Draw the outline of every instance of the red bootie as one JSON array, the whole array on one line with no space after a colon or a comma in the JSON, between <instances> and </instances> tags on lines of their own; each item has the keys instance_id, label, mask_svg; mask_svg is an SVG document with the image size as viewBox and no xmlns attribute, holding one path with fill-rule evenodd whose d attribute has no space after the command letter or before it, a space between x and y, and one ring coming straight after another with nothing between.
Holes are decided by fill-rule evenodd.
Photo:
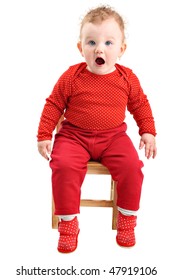
<instances>
[{"instance_id":1,"label":"red bootie","mask_svg":"<svg viewBox=\"0 0 173 280\"><path fill-rule=\"evenodd\" d=\"M79 224L76 216L74 219L70 221L66 221L62 220L60 221L58 226L58 230L60 234L58 244L58 251L62 253L69 253L74 251L77 247L79 230Z\"/></svg>"},{"instance_id":2,"label":"red bootie","mask_svg":"<svg viewBox=\"0 0 173 280\"><path fill-rule=\"evenodd\" d=\"M120 212L118 213L117 224L117 233L116 240L118 244L119 245L125 247L130 247L134 246L136 242L135 240L135 236L134 229L136 225L136 221L137 217L135 216L125 216Z\"/></svg>"}]
</instances>

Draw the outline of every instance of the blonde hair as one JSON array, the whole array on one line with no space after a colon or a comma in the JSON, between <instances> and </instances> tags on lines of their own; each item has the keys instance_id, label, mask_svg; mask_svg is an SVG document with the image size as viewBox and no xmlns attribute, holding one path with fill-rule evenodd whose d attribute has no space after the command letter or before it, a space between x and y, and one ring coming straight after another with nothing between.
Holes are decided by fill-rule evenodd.
<instances>
[{"instance_id":1,"label":"blonde hair","mask_svg":"<svg viewBox=\"0 0 173 280\"><path fill-rule=\"evenodd\" d=\"M123 36L123 41L125 38L125 23L121 15L111 7L109 6L102 5L102 6L97 7L88 11L88 12L83 18L81 22L80 33L80 37L81 35L82 29L85 23L89 22L92 23L100 23L110 18L114 18L116 22L117 22L119 26Z\"/></svg>"}]
</instances>

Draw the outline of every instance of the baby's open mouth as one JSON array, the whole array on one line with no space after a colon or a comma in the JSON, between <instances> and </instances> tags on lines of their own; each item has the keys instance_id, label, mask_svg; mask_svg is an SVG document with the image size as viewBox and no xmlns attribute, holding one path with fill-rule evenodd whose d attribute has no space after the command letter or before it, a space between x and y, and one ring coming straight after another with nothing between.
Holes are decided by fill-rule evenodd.
<instances>
[{"instance_id":1,"label":"baby's open mouth","mask_svg":"<svg viewBox=\"0 0 173 280\"><path fill-rule=\"evenodd\" d=\"M95 61L98 65L101 65L105 63L104 59L100 57L97 57Z\"/></svg>"}]
</instances>

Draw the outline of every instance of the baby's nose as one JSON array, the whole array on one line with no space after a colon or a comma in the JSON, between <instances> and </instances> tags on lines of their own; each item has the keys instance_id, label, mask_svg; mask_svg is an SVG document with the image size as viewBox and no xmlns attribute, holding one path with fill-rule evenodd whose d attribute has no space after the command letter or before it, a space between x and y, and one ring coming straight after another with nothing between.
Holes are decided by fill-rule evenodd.
<instances>
[{"instance_id":1,"label":"baby's nose","mask_svg":"<svg viewBox=\"0 0 173 280\"><path fill-rule=\"evenodd\" d=\"M95 53L98 54L103 53L103 48L99 45L98 45L95 50Z\"/></svg>"}]
</instances>

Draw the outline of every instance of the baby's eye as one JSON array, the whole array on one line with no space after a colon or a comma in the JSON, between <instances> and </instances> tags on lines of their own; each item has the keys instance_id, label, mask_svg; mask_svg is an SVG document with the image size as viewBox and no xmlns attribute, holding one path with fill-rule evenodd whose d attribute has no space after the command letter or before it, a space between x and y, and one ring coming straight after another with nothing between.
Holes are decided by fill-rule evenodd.
<instances>
[{"instance_id":1,"label":"baby's eye","mask_svg":"<svg viewBox=\"0 0 173 280\"><path fill-rule=\"evenodd\" d=\"M106 41L105 44L106 45L108 46L112 44L112 42L110 41Z\"/></svg>"},{"instance_id":2,"label":"baby's eye","mask_svg":"<svg viewBox=\"0 0 173 280\"><path fill-rule=\"evenodd\" d=\"M96 43L92 40L91 40L87 43L91 46L94 46L95 44Z\"/></svg>"}]
</instances>

